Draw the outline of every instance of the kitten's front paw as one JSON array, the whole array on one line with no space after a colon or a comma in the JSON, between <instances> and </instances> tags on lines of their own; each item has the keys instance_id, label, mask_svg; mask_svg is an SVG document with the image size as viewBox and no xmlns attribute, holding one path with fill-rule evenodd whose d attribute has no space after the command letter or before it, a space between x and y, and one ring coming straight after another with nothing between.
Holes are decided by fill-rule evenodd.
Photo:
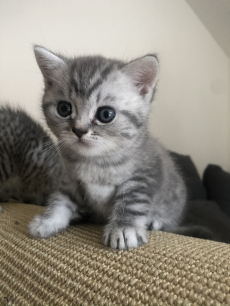
<instances>
[{"instance_id":1,"label":"kitten's front paw","mask_svg":"<svg viewBox=\"0 0 230 306\"><path fill-rule=\"evenodd\" d=\"M127 249L136 248L145 243L147 243L148 239L147 236L147 232L146 230L142 228L130 227L112 227L109 225L105 227L105 228L103 236L103 244L107 246L109 246L114 249Z\"/></svg>"},{"instance_id":2,"label":"kitten's front paw","mask_svg":"<svg viewBox=\"0 0 230 306\"><path fill-rule=\"evenodd\" d=\"M34 237L47 238L56 234L65 228L67 226L65 226L61 223L53 222L55 221L50 218L45 217L42 215L38 215L30 222L29 227L29 233Z\"/></svg>"}]
</instances>

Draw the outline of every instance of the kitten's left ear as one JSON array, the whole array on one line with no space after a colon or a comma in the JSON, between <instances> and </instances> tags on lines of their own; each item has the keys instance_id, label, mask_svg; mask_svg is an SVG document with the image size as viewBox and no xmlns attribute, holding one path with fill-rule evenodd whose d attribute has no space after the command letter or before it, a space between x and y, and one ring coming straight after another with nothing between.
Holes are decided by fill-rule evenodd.
<instances>
[{"instance_id":1,"label":"kitten's left ear","mask_svg":"<svg viewBox=\"0 0 230 306\"><path fill-rule=\"evenodd\" d=\"M34 51L37 62L40 69L43 75L44 79L48 80L54 78L57 70L60 68L64 67L66 63L65 63L64 59L52 52L43 47L35 45L34 47Z\"/></svg>"},{"instance_id":2,"label":"kitten's left ear","mask_svg":"<svg viewBox=\"0 0 230 306\"><path fill-rule=\"evenodd\" d=\"M144 96L149 95L151 98L156 84L159 68L159 64L156 56L154 55L147 55L143 57L133 61L127 64L123 69L124 72L130 77L133 82L133 83L138 89L141 96Z\"/></svg>"}]
</instances>

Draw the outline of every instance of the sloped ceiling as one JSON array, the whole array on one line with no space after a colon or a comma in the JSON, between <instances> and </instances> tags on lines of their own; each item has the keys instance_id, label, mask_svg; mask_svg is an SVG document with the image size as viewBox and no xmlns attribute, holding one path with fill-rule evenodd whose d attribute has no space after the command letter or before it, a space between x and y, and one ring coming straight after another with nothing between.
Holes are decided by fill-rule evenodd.
<instances>
[{"instance_id":1,"label":"sloped ceiling","mask_svg":"<svg viewBox=\"0 0 230 306\"><path fill-rule=\"evenodd\" d=\"M189 5L213 37L229 58L230 56L230 0L185 0Z\"/></svg>"}]
</instances>

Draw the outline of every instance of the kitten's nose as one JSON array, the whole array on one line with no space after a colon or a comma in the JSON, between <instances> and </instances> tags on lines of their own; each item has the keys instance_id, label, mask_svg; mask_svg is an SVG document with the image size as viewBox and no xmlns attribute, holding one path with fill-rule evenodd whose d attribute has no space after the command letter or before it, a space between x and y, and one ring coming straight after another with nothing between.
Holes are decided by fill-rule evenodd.
<instances>
[{"instance_id":1,"label":"kitten's nose","mask_svg":"<svg viewBox=\"0 0 230 306\"><path fill-rule=\"evenodd\" d=\"M89 131L85 129L78 129L74 127L72 129L73 134L74 132L78 138L81 138L83 134L85 134Z\"/></svg>"}]
</instances>

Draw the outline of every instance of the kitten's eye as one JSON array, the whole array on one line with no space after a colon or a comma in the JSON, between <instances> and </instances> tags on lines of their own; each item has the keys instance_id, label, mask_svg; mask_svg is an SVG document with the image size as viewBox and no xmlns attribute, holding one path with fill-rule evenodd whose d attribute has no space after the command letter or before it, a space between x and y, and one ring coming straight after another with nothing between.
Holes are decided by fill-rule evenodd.
<instances>
[{"instance_id":1,"label":"kitten's eye","mask_svg":"<svg viewBox=\"0 0 230 306\"><path fill-rule=\"evenodd\" d=\"M98 108L96 115L96 117L100 122L104 123L108 123L112 121L115 117L115 113L114 109L104 106L106 107L102 107Z\"/></svg>"},{"instance_id":2,"label":"kitten's eye","mask_svg":"<svg viewBox=\"0 0 230 306\"><path fill-rule=\"evenodd\" d=\"M72 108L71 104L65 101L61 101L58 103L57 110L59 115L63 117L65 117L69 116L72 112Z\"/></svg>"}]
</instances>

